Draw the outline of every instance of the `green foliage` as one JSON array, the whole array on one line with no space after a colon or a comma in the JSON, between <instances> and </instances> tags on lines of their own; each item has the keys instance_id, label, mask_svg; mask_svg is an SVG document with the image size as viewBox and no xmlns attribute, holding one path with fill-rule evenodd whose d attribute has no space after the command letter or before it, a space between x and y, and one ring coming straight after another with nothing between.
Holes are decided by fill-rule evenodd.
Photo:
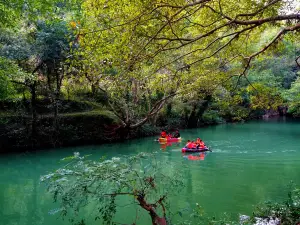
<instances>
[{"instance_id":1,"label":"green foliage","mask_svg":"<svg viewBox=\"0 0 300 225\"><path fill-rule=\"evenodd\" d=\"M225 122L223 118L220 117L219 111L215 110L207 110L203 115L202 119L205 124L217 124Z\"/></svg>"},{"instance_id":2,"label":"green foliage","mask_svg":"<svg viewBox=\"0 0 300 225\"><path fill-rule=\"evenodd\" d=\"M256 83L248 86L247 90L250 96L250 105L251 109L257 110L261 109L270 110L277 110L277 108L283 104L283 100L279 92L275 88L271 88L259 83Z\"/></svg>"},{"instance_id":3,"label":"green foliage","mask_svg":"<svg viewBox=\"0 0 300 225\"><path fill-rule=\"evenodd\" d=\"M157 1L143 0L132 1L122 0L118 2L102 0L73 0L67 1L57 0L41 1L35 0L23 1L12 0L0 4L3 16L0 20L0 56L9 61L0 71L0 99L13 98L18 95L28 99L33 90L38 98L51 99L48 109L57 109L54 113L66 113L58 102L63 99L96 102L112 112L122 127L134 129L148 122L153 126L146 126L135 132L155 133L155 125L171 127L196 126L227 121L242 121L257 113L275 110L284 104L280 96L283 89L289 89L284 96L290 111L293 115L299 115L299 100L295 92L298 81L291 85L296 79L298 69L294 59L300 53L299 42L294 32L285 32L266 50L253 59L249 56L254 55L269 44L283 27L293 27L297 23L292 19L275 20L282 12L287 3L282 1L271 2L266 0L258 1L243 0L239 1L206 1L202 3L196 1L176 0ZM254 22L265 18L272 18L266 22ZM11 85L10 80L23 86ZM91 114L97 113L95 109Z\"/></svg>"},{"instance_id":4,"label":"green foliage","mask_svg":"<svg viewBox=\"0 0 300 225\"><path fill-rule=\"evenodd\" d=\"M182 215L181 212L177 212L181 215L182 218L177 221L176 220L176 224L181 225L238 225L239 223L232 220L228 214L224 213L221 217L221 218L216 219L218 218L208 216L203 207L197 203L196 202L196 206L189 210L186 214L190 214L188 216L186 215Z\"/></svg>"},{"instance_id":5,"label":"green foliage","mask_svg":"<svg viewBox=\"0 0 300 225\"><path fill-rule=\"evenodd\" d=\"M300 116L300 78L298 77L296 81L292 83L291 88L283 94L284 98L287 100L288 104L288 109L289 113L290 113L294 116Z\"/></svg>"},{"instance_id":6,"label":"green foliage","mask_svg":"<svg viewBox=\"0 0 300 225\"><path fill-rule=\"evenodd\" d=\"M70 30L68 26L67 21L59 20L54 20L50 21L38 21L35 34L35 39L36 51L39 56L41 60L46 62L50 60L60 60L66 56L62 55L70 51L70 43L74 38L74 34L73 36L72 30Z\"/></svg>"},{"instance_id":7,"label":"green foliage","mask_svg":"<svg viewBox=\"0 0 300 225\"><path fill-rule=\"evenodd\" d=\"M139 135L136 136L142 136L140 137L147 136L153 136L158 134L159 132L160 134L160 129L157 127L150 124L145 124L139 128L138 129Z\"/></svg>"},{"instance_id":8,"label":"green foliage","mask_svg":"<svg viewBox=\"0 0 300 225\"><path fill-rule=\"evenodd\" d=\"M116 202L119 198L127 199L147 210L146 205L157 208L162 207L163 214L165 214L165 207L168 193L182 187L183 183L177 168L174 168L170 162L160 162L155 159L155 154L151 154L141 153L135 156L96 161L87 160L86 157L80 157L79 153L74 153L74 157L68 157L69 163L65 166L47 175L41 177L41 181L46 182L48 191L53 195L54 200L61 204L61 211L63 215L70 214L71 218L75 218L78 213L91 205L98 212L91 212L95 219L101 219L103 224L111 224L118 209Z\"/></svg>"},{"instance_id":9,"label":"green foliage","mask_svg":"<svg viewBox=\"0 0 300 225\"><path fill-rule=\"evenodd\" d=\"M14 90L11 83L10 82L7 78L8 77L4 76L0 73L0 100L4 100L11 96L14 92Z\"/></svg>"},{"instance_id":10,"label":"green foliage","mask_svg":"<svg viewBox=\"0 0 300 225\"><path fill-rule=\"evenodd\" d=\"M267 56L261 57L254 62L252 67L249 71L248 76L250 82L254 83L258 83L258 82L270 87L275 87L281 89L289 89L292 82L296 79L297 75L297 70L299 70L295 62L295 58L299 53L299 48L300 46L298 42L293 42L286 38L285 38L281 45L274 49L272 53ZM267 33L263 35L269 36L270 34ZM244 84L247 85L247 83Z\"/></svg>"},{"instance_id":11,"label":"green foliage","mask_svg":"<svg viewBox=\"0 0 300 225\"><path fill-rule=\"evenodd\" d=\"M18 66L11 61L4 58L0 57L0 100L4 100L10 97L14 94L15 94L15 89L12 83L11 84L11 79L14 77L19 77L24 75L24 74L18 67Z\"/></svg>"},{"instance_id":12,"label":"green foliage","mask_svg":"<svg viewBox=\"0 0 300 225\"><path fill-rule=\"evenodd\" d=\"M300 222L300 189L298 188L288 193L288 197L287 199L284 203L270 202L265 203L257 207L253 214L253 218L252 218L254 221L254 217L258 217L263 218L272 217L279 218L280 220L280 224L285 225L292 225L299 224Z\"/></svg>"},{"instance_id":13,"label":"green foliage","mask_svg":"<svg viewBox=\"0 0 300 225\"><path fill-rule=\"evenodd\" d=\"M48 1L30 0L25 1L23 0L5 0L0 2L0 9L1 15L0 22L0 26L12 27L18 25L20 21L27 20L31 21L35 21L41 18L45 17L52 18L62 16L64 15L66 11L72 11L76 12L80 10L81 6L81 0L70 0L66 1L58 0L46 0Z\"/></svg>"},{"instance_id":14,"label":"green foliage","mask_svg":"<svg viewBox=\"0 0 300 225\"><path fill-rule=\"evenodd\" d=\"M250 112L247 108L247 99L245 98L244 91L237 92L235 93L231 93L224 88L219 88L219 89L215 91L214 98L214 104L210 107L214 110L218 110L218 113L219 117L223 118L227 121L241 121L247 118L248 118Z\"/></svg>"}]
</instances>

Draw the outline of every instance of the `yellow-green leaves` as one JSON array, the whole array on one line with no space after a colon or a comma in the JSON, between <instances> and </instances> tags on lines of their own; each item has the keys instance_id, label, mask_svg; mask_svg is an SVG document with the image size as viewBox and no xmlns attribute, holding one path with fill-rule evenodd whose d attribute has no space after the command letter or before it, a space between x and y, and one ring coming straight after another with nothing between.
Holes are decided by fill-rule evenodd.
<instances>
[{"instance_id":1,"label":"yellow-green leaves","mask_svg":"<svg viewBox=\"0 0 300 225\"><path fill-rule=\"evenodd\" d=\"M254 84L248 86L247 90L250 95L250 104L252 109L262 109L273 110L277 110L277 108L283 104L283 100L279 93L275 88L271 88L258 83L254 83Z\"/></svg>"}]
</instances>

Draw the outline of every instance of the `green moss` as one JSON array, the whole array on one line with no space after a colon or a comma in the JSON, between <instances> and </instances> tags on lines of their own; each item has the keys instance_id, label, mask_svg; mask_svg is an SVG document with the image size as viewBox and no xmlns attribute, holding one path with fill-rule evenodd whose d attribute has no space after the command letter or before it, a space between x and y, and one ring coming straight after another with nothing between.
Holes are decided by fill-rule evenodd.
<instances>
[{"instance_id":1,"label":"green moss","mask_svg":"<svg viewBox=\"0 0 300 225\"><path fill-rule=\"evenodd\" d=\"M113 120L113 122L118 122L118 119L111 111L107 110L91 110L93 111L81 112L68 113L60 114L59 116L64 118L67 117L83 117L100 116L109 118Z\"/></svg>"}]
</instances>

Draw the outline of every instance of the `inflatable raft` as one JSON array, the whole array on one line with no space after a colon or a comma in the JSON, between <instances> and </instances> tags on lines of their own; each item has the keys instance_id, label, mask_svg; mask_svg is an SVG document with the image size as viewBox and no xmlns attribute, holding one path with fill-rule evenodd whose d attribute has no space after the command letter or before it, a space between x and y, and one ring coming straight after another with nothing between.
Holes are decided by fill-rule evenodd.
<instances>
[{"instance_id":1,"label":"inflatable raft","mask_svg":"<svg viewBox=\"0 0 300 225\"><path fill-rule=\"evenodd\" d=\"M181 137L177 138L160 138L158 139L160 143L161 142L180 142L181 141Z\"/></svg>"},{"instance_id":2,"label":"inflatable raft","mask_svg":"<svg viewBox=\"0 0 300 225\"><path fill-rule=\"evenodd\" d=\"M199 149L193 148L191 149L187 148L183 147L185 148L182 148L182 152L184 153L193 152L202 152L211 151L208 147L200 148Z\"/></svg>"}]
</instances>

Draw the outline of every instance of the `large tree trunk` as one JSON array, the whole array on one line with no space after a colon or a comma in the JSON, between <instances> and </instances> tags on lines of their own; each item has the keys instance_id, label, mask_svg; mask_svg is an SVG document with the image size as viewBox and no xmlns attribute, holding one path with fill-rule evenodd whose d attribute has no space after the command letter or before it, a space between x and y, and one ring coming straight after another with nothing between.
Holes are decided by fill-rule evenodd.
<instances>
[{"instance_id":1,"label":"large tree trunk","mask_svg":"<svg viewBox=\"0 0 300 225\"><path fill-rule=\"evenodd\" d=\"M195 128L197 127L197 123L198 119L196 116L197 103L196 105L196 102L193 106L192 110L188 118L187 125L188 128Z\"/></svg>"},{"instance_id":2,"label":"large tree trunk","mask_svg":"<svg viewBox=\"0 0 300 225\"><path fill-rule=\"evenodd\" d=\"M56 88L54 92L54 116L53 120L54 124L53 123L55 133L58 133L59 128L58 117L58 106L60 95L60 77L58 73L55 74L56 82Z\"/></svg>"},{"instance_id":3,"label":"large tree trunk","mask_svg":"<svg viewBox=\"0 0 300 225\"><path fill-rule=\"evenodd\" d=\"M35 81L34 80L33 84L29 85L31 96L31 142L34 147L36 139L37 131L37 120L36 103L36 88L37 82Z\"/></svg>"},{"instance_id":4,"label":"large tree trunk","mask_svg":"<svg viewBox=\"0 0 300 225\"><path fill-rule=\"evenodd\" d=\"M59 112L59 108L60 94L63 77L64 71L63 69L61 72L57 71L55 71L55 88L53 96L54 97L53 102L54 107L53 108L53 113L54 113L53 118L53 122L54 134L53 132L54 141L53 146L58 141L59 137L59 131L60 127L59 126L59 118L58 116Z\"/></svg>"},{"instance_id":5,"label":"large tree trunk","mask_svg":"<svg viewBox=\"0 0 300 225\"><path fill-rule=\"evenodd\" d=\"M197 118L199 118L198 123L199 121L201 122L203 121L202 117L203 117L204 112L207 110L209 105L212 100L212 95L207 95L204 99L205 101L200 107L197 114Z\"/></svg>"},{"instance_id":6,"label":"large tree trunk","mask_svg":"<svg viewBox=\"0 0 300 225\"><path fill-rule=\"evenodd\" d=\"M207 95L204 99L204 102L201 104L199 103L195 103L193 106L192 112L190 114L188 118L187 124L188 128L195 128L199 126L199 121L201 121L204 113L207 109L212 98L212 96L211 95Z\"/></svg>"},{"instance_id":7,"label":"large tree trunk","mask_svg":"<svg viewBox=\"0 0 300 225\"><path fill-rule=\"evenodd\" d=\"M139 203L139 205L147 211L148 211L152 221L152 225L167 225L167 222L165 218L164 217L162 218L157 214L155 209L153 205L146 202L143 196L138 196L137 199ZM164 213L165 215L165 209L162 203L160 203L163 208Z\"/></svg>"}]
</instances>

